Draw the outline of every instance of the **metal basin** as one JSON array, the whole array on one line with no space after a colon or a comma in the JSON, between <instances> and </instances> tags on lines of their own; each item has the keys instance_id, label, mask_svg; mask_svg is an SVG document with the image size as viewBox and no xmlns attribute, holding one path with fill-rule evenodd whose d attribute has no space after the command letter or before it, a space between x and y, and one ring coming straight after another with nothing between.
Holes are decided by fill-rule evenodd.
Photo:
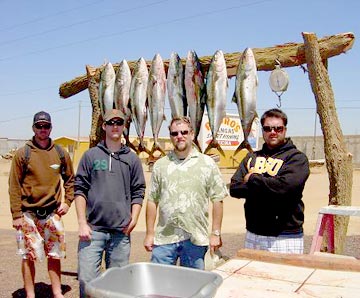
<instances>
[{"instance_id":1,"label":"metal basin","mask_svg":"<svg viewBox=\"0 0 360 298\"><path fill-rule=\"evenodd\" d=\"M98 277L86 285L85 290L89 298L135 298L209 298L214 297L218 288L222 282L222 277L217 273L176 266L150 263L135 263L119 268L111 268L107 270Z\"/></svg>"}]
</instances>

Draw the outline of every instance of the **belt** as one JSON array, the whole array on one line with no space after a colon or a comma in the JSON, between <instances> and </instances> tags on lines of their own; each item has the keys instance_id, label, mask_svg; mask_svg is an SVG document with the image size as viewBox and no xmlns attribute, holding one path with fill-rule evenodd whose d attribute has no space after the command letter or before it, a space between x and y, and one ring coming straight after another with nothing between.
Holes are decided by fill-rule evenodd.
<instances>
[{"instance_id":1,"label":"belt","mask_svg":"<svg viewBox=\"0 0 360 298\"><path fill-rule=\"evenodd\" d=\"M45 207L29 208L25 211L29 211L35 214L37 218L41 219L45 219L45 218L56 210L57 207L55 206L51 206L49 207Z\"/></svg>"}]
</instances>

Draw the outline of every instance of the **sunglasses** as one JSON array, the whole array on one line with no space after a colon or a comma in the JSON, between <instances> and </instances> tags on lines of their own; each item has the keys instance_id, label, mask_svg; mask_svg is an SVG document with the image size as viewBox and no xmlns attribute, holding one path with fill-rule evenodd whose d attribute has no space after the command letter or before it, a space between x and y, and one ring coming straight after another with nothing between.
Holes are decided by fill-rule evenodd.
<instances>
[{"instance_id":1,"label":"sunglasses","mask_svg":"<svg viewBox=\"0 0 360 298\"><path fill-rule=\"evenodd\" d=\"M189 131L187 130L183 130L181 131L174 131L170 132L170 134L172 137L176 137L177 136L181 133L181 135L185 136L188 135Z\"/></svg>"},{"instance_id":2,"label":"sunglasses","mask_svg":"<svg viewBox=\"0 0 360 298\"><path fill-rule=\"evenodd\" d=\"M124 124L124 120L122 119L115 120L111 119L112 120L109 120L105 122L106 124L107 125L112 126L116 125L118 126L122 126Z\"/></svg>"},{"instance_id":3,"label":"sunglasses","mask_svg":"<svg viewBox=\"0 0 360 298\"><path fill-rule=\"evenodd\" d=\"M34 124L34 125L36 129L41 129L43 128L47 130L51 128L51 124L41 124L38 123Z\"/></svg>"},{"instance_id":4,"label":"sunglasses","mask_svg":"<svg viewBox=\"0 0 360 298\"><path fill-rule=\"evenodd\" d=\"M285 127L283 126L263 126L262 128L264 132L272 132L270 131L274 130L274 132L279 133L283 132L283 131Z\"/></svg>"}]
</instances>

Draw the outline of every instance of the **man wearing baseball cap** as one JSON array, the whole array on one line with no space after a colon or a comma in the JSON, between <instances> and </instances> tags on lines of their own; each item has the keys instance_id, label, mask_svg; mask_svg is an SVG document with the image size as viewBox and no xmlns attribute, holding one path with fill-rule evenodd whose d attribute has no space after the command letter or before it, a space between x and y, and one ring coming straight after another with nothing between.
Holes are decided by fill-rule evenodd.
<instances>
[{"instance_id":1,"label":"man wearing baseball cap","mask_svg":"<svg viewBox=\"0 0 360 298\"><path fill-rule=\"evenodd\" d=\"M80 285L80 297L85 297L85 285L99 275L101 271L101 264L103 253L105 253L106 268L128 265L130 253L130 234L137 223L145 193L145 180L141 162L137 155L121 142L121 138L124 127L124 116L120 110L113 109L106 112L103 118L102 128L105 133L105 139L94 147L85 152L79 163L75 181L75 199L79 228L78 273L78 278Z\"/></svg>"},{"instance_id":2,"label":"man wearing baseball cap","mask_svg":"<svg viewBox=\"0 0 360 298\"><path fill-rule=\"evenodd\" d=\"M54 298L63 297L61 289L61 258L65 257L65 233L61 217L67 213L74 198L74 175L72 163L69 154L58 145L54 144L50 137L52 126L51 117L47 112L41 111L34 115L32 128L34 133L32 140L28 141L25 146L17 150L12 162L9 178L9 196L14 228L23 232L25 240L25 251L22 255L22 270L25 290L27 297L35 297L35 289L34 285L35 275L35 266L34 262L38 260L42 261L46 255L48 262L48 270ZM65 191L64 201L61 200ZM63 188L61 184L61 178L63 182Z\"/></svg>"}]
</instances>

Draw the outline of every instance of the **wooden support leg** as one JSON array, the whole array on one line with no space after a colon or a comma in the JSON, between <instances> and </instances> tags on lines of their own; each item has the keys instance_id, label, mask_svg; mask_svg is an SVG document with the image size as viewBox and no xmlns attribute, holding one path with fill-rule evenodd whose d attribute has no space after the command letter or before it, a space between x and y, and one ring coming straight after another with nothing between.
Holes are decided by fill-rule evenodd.
<instances>
[{"instance_id":1,"label":"wooden support leg","mask_svg":"<svg viewBox=\"0 0 360 298\"><path fill-rule=\"evenodd\" d=\"M326 232L328 236L328 252L333 253L335 252L334 243L334 216L331 214L324 214L320 213L318 217L316 228L313 238L311 247L310 252L310 254L314 254L314 252L319 252L321 248L324 232Z\"/></svg>"}]
</instances>

